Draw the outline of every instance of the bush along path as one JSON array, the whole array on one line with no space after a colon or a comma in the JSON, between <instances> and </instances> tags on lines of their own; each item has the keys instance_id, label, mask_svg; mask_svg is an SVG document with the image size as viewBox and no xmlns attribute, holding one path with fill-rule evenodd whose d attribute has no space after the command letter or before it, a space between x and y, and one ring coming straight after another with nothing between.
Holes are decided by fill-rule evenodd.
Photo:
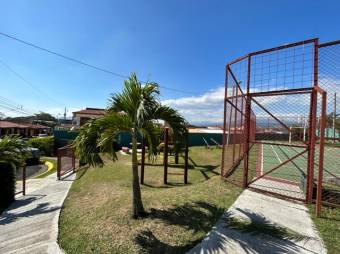
<instances>
[{"instance_id":1,"label":"bush along path","mask_svg":"<svg viewBox=\"0 0 340 254\"><path fill-rule=\"evenodd\" d=\"M0 215L0 253L63 253L57 244L58 228L58 223L60 210L76 174L68 175L60 181L57 180L56 173L41 179L32 179L39 188L27 188L27 196L21 196L7 209Z\"/></svg>"}]
</instances>

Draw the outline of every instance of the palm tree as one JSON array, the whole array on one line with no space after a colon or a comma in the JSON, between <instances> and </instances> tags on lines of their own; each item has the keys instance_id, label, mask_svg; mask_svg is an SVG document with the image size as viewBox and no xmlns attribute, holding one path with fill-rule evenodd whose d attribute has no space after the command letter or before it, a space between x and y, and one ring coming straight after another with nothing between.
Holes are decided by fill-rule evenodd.
<instances>
[{"instance_id":1,"label":"palm tree","mask_svg":"<svg viewBox=\"0 0 340 254\"><path fill-rule=\"evenodd\" d=\"M113 144L118 134L122 132L127 132L131 134L132 138L132 191L133 195L132 204L132 213L134 218L139 218L145 216L145 212L141 196L138 171L137 148L137 138L139 134L147 141L149 148L149 156L153 156L157 154L158 130L154 120L164 120L172 129L174 138L178 141L185 142L185 137L187 133L187 123L183 117L175 110L167 106L161 104L158 98L160 93L158 84L151 82L142 85L138 80L136 74L133 73L128 79L124 81L124 87L121 93L112 94L109 100L109 105L103 118L88 121L80 130L78 137L75 141L76 153L80 161L87 163L93 166L103 166L104 161L101 157L101 153L107 153L111 155L113 160L117 159L113 148Z\"/></svg>"},{"instance_id":2,"label":"palm tree","mask_svg":"<svg viewBox=\"0 0 340 254\"><path fill-rule=\"evenodd\" d=\"M8 206L13 201L15 196L16 180L16 168L22 166L29 152L27 144L18 136L5 136L0 139L0 194L0 211Z\"/></svg>"},{"instance_id":3,"label":"palm tree","mask_svg":"<svg viewBox=\"0 0 340 254\"><path fill-rule=\"evenodd\" d=\"M17 135L13 135L15 136L5 136L0 139L0 162L5 163L10 163L15 165L16 166L22 166L23 163L27 157L29 152L28 147L28 145Z\"/></svg>"}]
</instances>

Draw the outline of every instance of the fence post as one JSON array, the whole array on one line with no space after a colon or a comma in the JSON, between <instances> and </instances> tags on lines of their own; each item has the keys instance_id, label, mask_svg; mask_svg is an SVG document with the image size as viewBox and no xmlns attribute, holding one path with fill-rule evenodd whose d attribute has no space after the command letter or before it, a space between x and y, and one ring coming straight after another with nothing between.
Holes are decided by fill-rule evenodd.
<instances>
[{"instance_id":1,"label":"fence post","mask_svg":"<svg viewBox=\"0 0 340 254\"><path fill-rule=\"evenodd\" d=\"M164 133L164 156L163 160L164 166L164 184L167 184L167 179L168 163L168 143L169 129L167 128L165 128Z\"/></svg>"},{"instance_id":2,"label":"fence post","mask_svg":"<svg viewBox=\"0 0 340 254\"><path fill-rule=\"evenodd\" d=\"M238 90L239 90L237 86L236 85L234 86L236 91L235 92L235 106L234 121L233 139L233 156L232 154L233 160L233 165L235 162L236 145L237 141L236 139L237 133L237 125L238 113L236 109L238 109Z\"/></svg>"},{"instance_id":3,"label":"fence post","mask_svg":"<svg viewBox=\"0 0 340 254\"><path fill-rule=\"evenodd\" d=\"M75 162L75 151L73 147L72 152L72 163L73 173L75 173L75 167L76 169Z\"/></svg>"},{"instance_id":4,"label":"fence post","mask_svg":"<svg viewBox=\"0 0 340 254\"><path fill-rule=\"evenodd\" d=\"M249 151L250 123L251 103L251 99L249 94L250 92L250 77L251 59L251 55L248 56L247 83L247 92L245 110L246 110L245 115L245 124L246 130L245 130L244 151L244 156L243 181L242 186L243 184L243 188L246 188L248 185L248 171Z\"/></svg>"},{"instance_id":5,"label":"fence post","mask_svg":"<svg viewBox=\"0 0 340 254\"><path fill-rule=\"evenodd\" d=\"M224 166L226 141L226 126L227 108L227 101L228 83L228 73L229 65L227 65L226 68L225 86L224 104L224 113L223 124L222 149L221 169L221 176L223 179L224 175Z\"/></svg>"},{"instance_id":6,"label":"fence post","mask_svg":"<svg viewBox=\"0 0 340 254\"><path fill-rule=\"evenodd\" d=\"M310 107L310 111L308 137L308 159L307 163L308 167L307 169L306 190L306 203L309 203L308 204L312 202L313 195L313 191L314 169L314 161L315 151L316 119L317 97L317 92L313 88L311 95Z\"/></svg>"},{"instance_id":7,"label":"fence post","mask_svg":"<svg viewBox=\"0 0 340 254\"><path fill-rule=\"evenodd\" d=\"M23 195L27 194L26 193L26 163L23 168L23 177L22 175L23 179Z\"/></svg>"},{"instance_id":8,"label":"fence post","mask_svg":"<svg viewBox=\"0 0 340 254\"><path fill-rule=\"evenodd\" d=\"M323 173L324 153L325 130L326 118L326 105L327 93L324 91L322 94L322 105L321 114L320 127L319 156L318 177L317 191L316 206L316 217L320 217L321 212L322 198L322 191Z\"/></svg>"},{"instance_id":9,"label":"fence post","mask_svg":"<svg viewBox=\"0 0 340 254\"><path fill-rule=\"evenodd\" d=\"M184 177L184 184L187 184L188 182L188 149L189 151L188 147L188 143L186 143L185 148L185 162Z\"/></svg>"},{"instance_id":10,"label":"fence post","mask_svg":"<svg viewBox=\"0 0 340 254\"><path fill-rule=\"evenodd\" d=\"M57 153L57 177L59 181L61 176L61 174L60 176L61 172L61 161L60 152L58 148Z\"/></svg>"},{"instance_id":11,"label":"fence post","mask_svg":"<svg viewBox=\"0 0 340 254\"><path fill-rule=\"evenodd\" d=\"M142 142L142 150L141 165L141 181L140 179L141 184L144 184L144 176L145 160L145 140L143 137Z\"/></svg>"}]
</instances>

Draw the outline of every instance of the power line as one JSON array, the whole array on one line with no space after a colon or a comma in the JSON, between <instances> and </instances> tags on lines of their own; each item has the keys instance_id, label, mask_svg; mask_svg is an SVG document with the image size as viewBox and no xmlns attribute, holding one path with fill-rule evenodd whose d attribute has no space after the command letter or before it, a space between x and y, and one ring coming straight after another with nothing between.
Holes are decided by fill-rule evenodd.
<instances>
[{"instance_id":1,"label":"power line","mask_svg":"<svg viewBox=\"0 0 340 254\"><path fill-rule=\"evenodd\" d=\"M1 104L0 103L0 108L4 108L5 109L13 112L13 111L20 114L29 115L33 115L29 113L21 110L17 108L15 108Z\"/></svg>"},{"instance_id":2,"label":"power line","mask_svg":"<svg viewBox=\"0 0 340 254\"><path fill-rule=\"evenodd\" d=\"M88 63L82 61L51 50L32 43L18 38L7 34L0 31L0 35L16 41L26 45L29 46L33 47L40 50L54 55L65 59L82 65L96 70L110 74L114 76L119 77L125 79L130 77L126 75L125 75L105 69ZM164 86L159 86L162 88L171 91L189 94L193 94L197 95L197 93L190 92ZM146 82L141 80L142 83L148 83Z\"/></svg>"},{"instance_id":3,"label":"power line","mask_svg":"<svg viewBox=\"0 0 340 254\"><path fill-rule=\"evenodd\" d=\"M53 98L39 88L35 86L32 82L29 81L25 78L19 73L16 71L10 66L2 60L0 58L0 63L5 67L12 73L15 75L25 83L38 92L43 95L47 97L51 100L55 102L55 103L60 105L65 106L63 103L58 102Z\"/></svg>"},{"instance_id":4,"label":"power line","mask_svg":"<svg viewBox=\"0 0 340 254\"><path fill-rule=\"evenodd\" d=\"M12 111L16 111L17 113L21 113L29 115L35 114L34 113L29 111L25 109L23 109L23 106L15 103L12 101L4 97L0 96L0 107L2 107L8 109Z\"/></svg>"}]
</instances>

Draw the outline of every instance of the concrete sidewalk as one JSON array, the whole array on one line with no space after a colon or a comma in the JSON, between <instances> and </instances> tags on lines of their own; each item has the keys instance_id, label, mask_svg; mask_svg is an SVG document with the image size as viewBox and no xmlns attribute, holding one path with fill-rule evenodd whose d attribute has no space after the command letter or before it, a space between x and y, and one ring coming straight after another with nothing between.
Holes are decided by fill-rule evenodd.
<instances>
[{"instance_id":1,"label":"concrete sidewalk","mask_svg":"<svg viewBox=\"0 0 340 254\"><path fill-rule=\"evenodd\" d=\"M254 192L249 190L245 190L225 214L219 220L212 230L201 243L196 246L189 252L190 254L197 253L203 254L214 253L319 253L327 253L323 242L315 228L307 209L303 204L290 202ZM228 218L237 218L253 222L257 224L275 225L292 230L303 236L302 238L295 238L285 239L273 237L267 233L245 232L239 229L232 229L227 223Z\"/></svg>"},{"instance_id":2,"label":"concrete sidewalk","mask_svg":"<svg viewBox=\"0 0 340 254\"><path fill-rule=\"evenodd\" d=\"M5 211L0 215L0 253L63 253L60 249L57 243L58 231L58 223L60 211L65 198L72 183L75 178L75 174L68 175L61 181L57 181L56 173L41 179L31 179L27 181L27 196L17 197L17 200Z\"/></svg>"}]
</instances>

